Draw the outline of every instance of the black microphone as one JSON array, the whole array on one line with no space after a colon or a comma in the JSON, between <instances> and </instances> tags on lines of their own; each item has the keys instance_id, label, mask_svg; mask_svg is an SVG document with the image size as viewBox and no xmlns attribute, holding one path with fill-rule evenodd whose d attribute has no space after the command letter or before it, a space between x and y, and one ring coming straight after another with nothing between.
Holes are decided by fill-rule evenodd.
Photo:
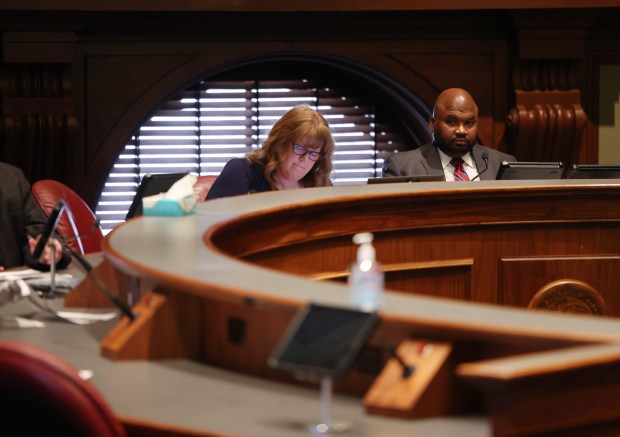
<instances>
[{"instance_id":1,"label":"black microphone","mask_svg":"<svg viewBox=\"0 0 620 437\"><path fill-rule=\"evenodd\" d=\"M79 239L92 235L95 231L100 225L100 219L95 219L91 225L88 231L81 233L80 234L65 238L64 241L68 243L71 243Z\"/></svg>"},{"instance_id":2,"label":"black microphone","mask_svg":"<svg viewBox=\"0 0 620 437\"><path fill-rule=\"evenodd\" d=\"M389 346L387 349L388 354L392 357L396 359L396 360L403 369L402 378L405 379L412 375L415 371L415 366L407 364L403 359L396 351L396 346Z\"/></svg>"},{"instance_id":3,"label":"black microphone","mask_svg":"<svg viewBox=\"0 0 620 437\"><path fill-rule=\"evenodd\" d=\"M482 153L482 159L484 160L485 164L485 168L480 172L473 178L470 180L473 181L481 176L481 174L488 170L489 167L488 162L489 157L487 152L486 151Z\"/></svg>"},{"instance_id":4,"label":"black microphone","mask_svg":"<svg viewBox=\"0 0 620 437\"><path fill-rule=\"evenodd\" d=\"M388 339L384 333L379 330L375 333L382 338L380 338L383 350L391 357L395 359L402 368L403 371L401 375L402 379L406 379L414 373L416 369L414 365L407 364L402 357L398 354L396 350L396 346L390 341Z\"/></svg>"},{"instance_id":5,"label":"black microphone","mask_svg":"<svg viewBox=\"0 0 620 437\"><path fill-rule=\"evenodd\" d=\"M86 258L69 244L63 244L70 251L72 255L84 269L87 275L115 306L126 316L132 321L134 321L136 317L128 305L111 292L107 286L99 277L92 273L93 267L86 259Z\"/></svg>"},{"instance_id":6,"label":"black microphone","mask_svg":"<svg viewBox=\"0 0 620 437\"><path fill-rule=\"evenodd\" d=\"M110 291L106 284L97 276L92 272L93 268L84 256L63 238L60 238L61 243L71 254L74 259L76 259L83 268L88 278L90 278L93 282L120 311L132 321L135 320L136 317L129 306ZM92 233L99 224L98 218L93 224L90 231L86 235ZM75 227L75 223L71 214L66 214L74 227Z\"/></svg>"},{"instance_id":7,"label":"black microphone","mask_svg":"<svg viewBox=\"0 0 620 437\"><path fill-rule=\"evenodd\" d=\"M63 201L59 200L55 205L50 214L46 223L46 226L41 236L36 245L32 255L34 260L39 261L44 251L47 242L54 232L55 229L61 214L64 209L65 205Z\"/></svg>"}]
</instances>

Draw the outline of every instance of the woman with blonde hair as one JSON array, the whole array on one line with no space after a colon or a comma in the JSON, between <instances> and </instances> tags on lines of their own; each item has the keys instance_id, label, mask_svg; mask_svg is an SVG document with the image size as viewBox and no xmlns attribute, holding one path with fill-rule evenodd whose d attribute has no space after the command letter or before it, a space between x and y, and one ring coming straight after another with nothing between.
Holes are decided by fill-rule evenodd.
<instances>
[{"instance_id":1,"label":"woman with blonde hair","mask_svg":"<svg viewBox=\"0 0 620 437\"><path fill-rule=\"evenodd\" d=\"M208 193L207 200L223 197L259 192L314 187L332 186L329 176L332 170L332 158L335 146L328 123L322 115L308 106L296 106L283 115L274 125L262 147L249 153L243 158L234 158L227 163Z\"/></svg>"}]
</instances>

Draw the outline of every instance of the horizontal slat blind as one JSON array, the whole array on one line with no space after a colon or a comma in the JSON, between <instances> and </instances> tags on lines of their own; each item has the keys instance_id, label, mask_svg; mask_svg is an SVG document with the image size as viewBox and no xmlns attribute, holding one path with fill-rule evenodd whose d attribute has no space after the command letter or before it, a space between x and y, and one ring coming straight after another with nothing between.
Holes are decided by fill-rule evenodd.
<instances>
[{"instance_id":1,"label":"horizontal slat blind","mask_svg":"<svg viewBox=\"0 0 620 437\"><path fill-rule=\"evenodd\" d=\"M140 127L117 158L102 190L95 212L105 233L123 221L141 179L145 174L187 172L197 175L218 175L230 158L241 157L264 142L273 124L287 111L294 106L304 104L320 111L329 122L336 143L333 178L334 185L365 184L369 177L379 176L385 155L402 147L402 138L397 127L385 122L377 124L377 109L364 95L364 90L351 90L342 85L326 86L323 82L308 80L205 80L181 92L153 114L151 118Z\"/></svg>"}]
</instances>

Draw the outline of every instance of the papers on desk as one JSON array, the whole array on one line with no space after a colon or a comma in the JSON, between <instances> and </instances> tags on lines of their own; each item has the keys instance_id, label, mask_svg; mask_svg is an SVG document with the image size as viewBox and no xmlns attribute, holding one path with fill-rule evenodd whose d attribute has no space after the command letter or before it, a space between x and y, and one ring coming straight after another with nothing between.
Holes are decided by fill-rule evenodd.
<instances>
[{"instance_id":1,"label":"papers on desk","mask_svg":"<svg viewBox=\"0 0 620 437\"><path fill-rule=\"evenodd\" d=\"M43 272L28 268L23 269L11 270L0 272L0 283L4 281L11 281L22 280L26 282L31 288L35 290L47 292L51 291L52 282L50 272ZM71 274L62 272L56 272L54 279L54 292L68 292L80 283L80 279L74 278Z\"/></svg>"},{"instance_id":2,"label":"papers on desk","mask_svg":"<svg viewBox=\"0 0 620 437\"><path fill-rule=\"evenodd\" d=\"M8 281L21 279L27 281L40 281L42 282L47 280L48 284L51 280L51 276L50 272L43 272L28 268L23 269L9 270L0 272L0 282L4 281ZM70 274L62 272L56 272L55 277L56 283L67 282L67 280L79 281Z\"/></svg>"},{"instance_id":3,"label":"papers on desk","mask_svg":"<svg viewBox=\"0 0 620 437\"><path fill-rule=\"evenodd\" d=\"M102 309L76 309L64 307L64 298L51 298L32 292L28 299L33 305L43 311L43 314L48 314L60 319L74 324L83 325L108 321L114 319L118 314L116 310Z\"/></svg>"},{"instance_id":4,"label":"papers on desk","mask_svg":"<svg viewBox=\"0 0 620 437\"><path fill-rule=\"evenodd\" d=\"M8 329L31 328L38 328L46 326L43 322L37 320L33 320L25 317L15 316L4 316L0 318L0 328Z\"/></svg>"},{"instance_id":5,"label":"papers on desk","mask_svg":"<svg viewBox=\"0 0 620 437\"><path fill-rule=\"evenodd\" d=\"M60 317L65 320L69 321L73 323L83 325L101 321L108 321L114 319L117 315L116 311L96 312L73 311L67 310L60 311L56 311L56 315Z\"/></svg>"},{"instance_id":6,"label":"papers on desk","mask_svg":"<svg viewBox=\"0 0 620 437\"><path fill-rule=\"evenodd\" d=\"M94 375L93 371L86 369L82 369L77 371L81 379L84 380L90 380L93 376Z\"/></svg>"},{"instance_id":7,"label":"papers on desk","mask_svg":"<svg viewBox=\"0 0 620 437\"><path fill-rule=\"evenodd\" d=\"M36 270L28 268L22 269L13 269L0 272L0 281L22 279L39 278L46 275L48 277L50 276L49 272L43 272Z\"/></svg>"},{"instance_id":8,"label":"papers on desk","mask_svg":"<svg viewBox=\"0 0 620 437\"><path fill-rule=\"evenodd\" d=\"M42 308L38 305L35 305L44 310L45 313L50 313L59 318L68 322L78 325L86 325L98 322L108 321L114 319L117 315L116 311L96 312L73 311L69 310L55 311L49 308ZM35 319L29 317L19 316L3 315L0 319L0 329L40 328L45 327L45 322Z\"/></svg>"},{"instance_id":9,"label":"papers on desk","mask_svg":"<svg viewBox=\"0 0 620 437\"><path fill-rule=\"evenodd\" d=\"M4 284L10 293L7 292L0 296L0 304L20 301L26 298L33 305L42 311L42 315L47 314L75 324L84 325L99 322L109 321L117 317L117 311L101 310L68 309L64 307L64 293L67 293L81 281L64 272L54 274L54 290L52 290L51 272L42 272L33 269L25 268L0 272L0 284ZM44 327L44 321L13 315L3 315L0 326L4 328L19 328ZM4 295L4 303L1 299Z\"/></svg>"}]
</instances>

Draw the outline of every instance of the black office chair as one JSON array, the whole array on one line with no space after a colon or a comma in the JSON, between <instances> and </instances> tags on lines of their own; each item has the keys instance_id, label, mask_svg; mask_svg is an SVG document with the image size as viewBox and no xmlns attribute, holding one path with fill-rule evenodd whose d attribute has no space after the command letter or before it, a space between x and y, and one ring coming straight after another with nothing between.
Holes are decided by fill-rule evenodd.
<instances>
[{"instance_id":1,"label":"black office chair","mask_svg":"<svg viewBox=\"0 0 620 437\"><path fill-rule=\"evenodd\" d=\"M4 436L44 436L53 435L79 437L126 437L125 429L108 406L103 398L91 383L82 379L74 368L54 355L40 348L28 344L5 340L0 340L0 418L0 433Z\"/></svg>"}]
</instances>

